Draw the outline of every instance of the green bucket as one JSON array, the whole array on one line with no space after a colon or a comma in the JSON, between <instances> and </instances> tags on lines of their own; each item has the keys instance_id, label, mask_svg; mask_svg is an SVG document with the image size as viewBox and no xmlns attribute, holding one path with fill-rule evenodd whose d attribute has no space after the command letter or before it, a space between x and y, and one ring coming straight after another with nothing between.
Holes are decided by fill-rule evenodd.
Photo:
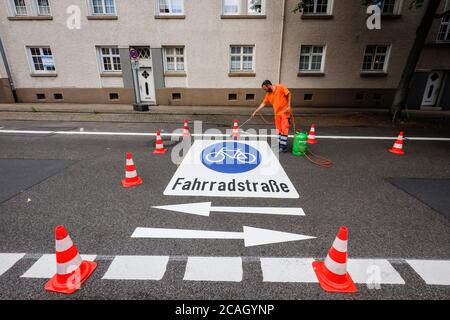
<instances>
[{"instance_id":1,"label":"green bucket","mask_svg":"<svg viewBox=\"0 0 450 320\"><path fill-rule=\"evenodd\" d=\"M292 150L292 154L296 156L304 156L306 155L307 147L307 133L301 132L296 132L294 137Z\"/></svg>"}]
</instances>

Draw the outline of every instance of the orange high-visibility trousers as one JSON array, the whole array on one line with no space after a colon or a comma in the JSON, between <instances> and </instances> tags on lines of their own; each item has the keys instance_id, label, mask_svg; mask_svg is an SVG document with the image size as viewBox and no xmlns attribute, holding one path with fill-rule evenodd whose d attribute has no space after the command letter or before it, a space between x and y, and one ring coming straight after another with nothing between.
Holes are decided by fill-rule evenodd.
<instances>
[{"instance_id":1,"label":"orange high-visibility trousers","mask_svg":"<svg viewBox=\"0 0 450 320\"><path fill-rule=\"evenodd\" d=\"M275 118L275 125L278 132L278 134L286 136L289 134L290 122L290 113L283 113L285 114L276 115Z\"/></svg>"}]
</instances>

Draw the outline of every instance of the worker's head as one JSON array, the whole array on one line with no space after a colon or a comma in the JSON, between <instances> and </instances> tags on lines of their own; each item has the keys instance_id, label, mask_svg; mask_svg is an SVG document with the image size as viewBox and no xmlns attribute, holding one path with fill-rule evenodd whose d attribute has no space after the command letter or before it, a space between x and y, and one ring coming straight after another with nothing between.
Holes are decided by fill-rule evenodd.
<instances>
[{"instance_id":1,"label":"worker's head","mask_svg":"<svg viewBox=\"0 0 450 320\"><path fill-rule=\"evenodd\" d=\"M273 86L271 81L269 80L265 80L262 84L262 88L267 92L273 92Z\"/></svg>"}]
</instances>

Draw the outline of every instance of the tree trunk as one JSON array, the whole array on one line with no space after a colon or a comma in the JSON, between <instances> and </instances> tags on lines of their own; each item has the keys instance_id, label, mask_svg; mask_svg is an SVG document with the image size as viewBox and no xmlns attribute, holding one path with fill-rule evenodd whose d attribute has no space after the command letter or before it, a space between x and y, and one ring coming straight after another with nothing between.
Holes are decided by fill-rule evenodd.
<instances>
[{"instance_id":1,"label":"tree trunk","mask_svg":"<svg viewBox=\"0 0 450 320\"><path fill-rule=\"evenodd\" d=\"M413 76L424 45L434 20L436 12L439 7L441 0L429 0L422 20L416 32L416 36L408 57L398 88L397 88L393 103L391 107L391 114L393 114L395 121L395 117L399 111L400 112L405 105L411 81Z\"/></svg>"}]
</instances>

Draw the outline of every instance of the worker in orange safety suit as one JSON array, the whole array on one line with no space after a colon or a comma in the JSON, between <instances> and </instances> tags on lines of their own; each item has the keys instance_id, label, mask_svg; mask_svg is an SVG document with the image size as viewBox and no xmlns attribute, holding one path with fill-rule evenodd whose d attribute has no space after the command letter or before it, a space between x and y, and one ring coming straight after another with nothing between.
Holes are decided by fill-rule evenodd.
<instances>
[{"instance_id":1,"label":"worker in orange safety suit","mask_svg":"<svg viewBox=\"0 0 450 320\"><path fill-rule=\"evenodd\" d=\"M266 94L264 99L260 106L253 112L252 117L253 117L268 104L272 105L274 110L275 120L275 124L279 137L279 146L280 152L287 152L287 143L290 125L291 107L292 94L290 92L287 87L281 84L277 84L273 85L270 80L265 80L262 85L262 89L266 91Z\"/></svg>"}]
</instances>

